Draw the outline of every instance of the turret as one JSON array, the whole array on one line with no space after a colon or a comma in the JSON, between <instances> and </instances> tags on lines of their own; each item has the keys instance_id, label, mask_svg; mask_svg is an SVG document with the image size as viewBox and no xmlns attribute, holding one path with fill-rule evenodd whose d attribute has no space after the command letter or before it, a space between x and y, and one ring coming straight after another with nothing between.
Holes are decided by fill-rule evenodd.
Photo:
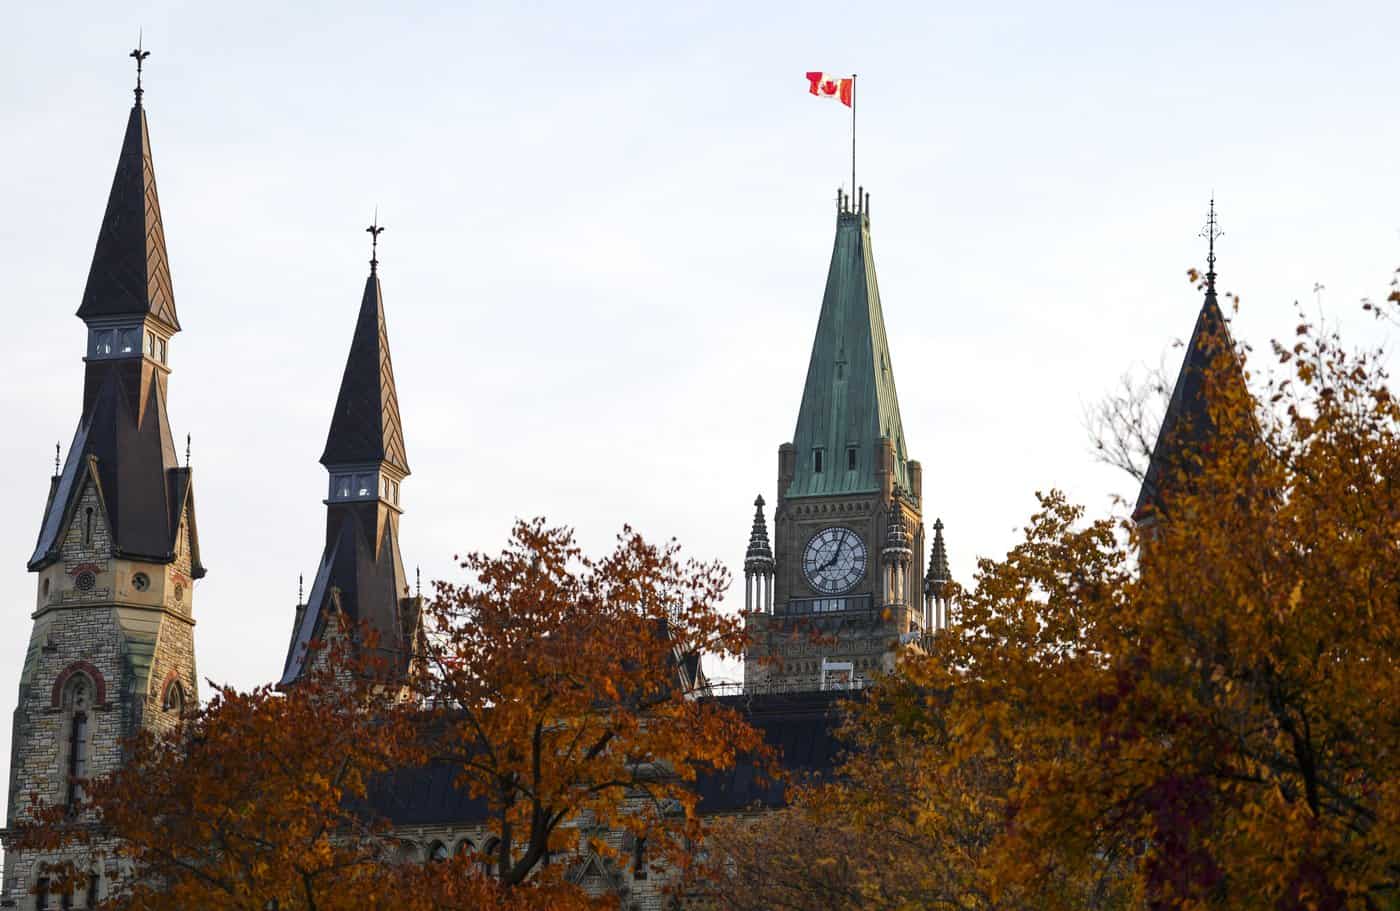
<instances>
[{"instance_id":1,"label":"turret","mask_svg":"<svg viewBox=\"0 0 1400 911\"><path fill-rule=\"evenodd\" d=\"M380 654L395 672L407 671L420 629L420 599L411 594L400 551L398 537L401 486L409 473L390 353L382 290L377 270L377 237L383 229L376 224L369 227L375 242L350 349L321 461L327 470L326 535L321 560L305 604L296 607L295 627L281 682L291 684L302 674L311 644L337 631L330 623L336 613L353 629L365 628L375 636Z\"/></svg>"},{"instance_id":2,"label":"turret","mask_svg":"<svg viewBox=\"0 0 1400 911\"><path fill-rule=\"evenodd\" d=\"M948 564L946 548L943 532L944 526L940 518L934 521L934 535L927 574L924 583L925 609L925 628L931 633L951 626L951 575Z\"/></svg>"},{"instance_id":3,"label":"turret","mask_svg":"<svg viewBox=\"0 0 1400 911\"><path fill-rule=\"evenodd\" d=\"M751 612L772 613L772 586L775 562L769 541L765 517L763 512L764 500L760 494L754 502L755 512L744 563L745 583L745 611Z\"/></svg>"}]
</instances>

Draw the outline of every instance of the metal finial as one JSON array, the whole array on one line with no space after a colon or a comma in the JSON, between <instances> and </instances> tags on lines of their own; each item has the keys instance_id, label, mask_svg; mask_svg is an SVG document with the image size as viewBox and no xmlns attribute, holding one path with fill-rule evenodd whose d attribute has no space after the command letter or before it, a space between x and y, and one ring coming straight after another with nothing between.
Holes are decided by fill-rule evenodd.
<instances>
[{"instance_id":1,"label":"metal finial","mask_svg":"<svg viewBox=\"0 0 1400 911\"><path fill-rule=\"evenodd\" d=\"M185 454L186 464L187 470L190 466L190 458L192 438L192 434L187 433L187 442Z\"/></svg>"},{"instance_id":2,"label":"metal finial","mask_svg":"<svg viewBox=\"0 0 1400 911\"><path fill-rule=\"evenodd\" d=\"M135 96L137 105L141 104L141 99L143 94L142 81L142 74L144 61L150 56L150 52L143 50L143 30L138 32L138 47L130 52L129 56L136 60L137 70L137 81L135 89Z\"/></svg>"},{"instance_id":3,"label":"metal finial","mask_svg":"<svg viewBox=\"0 0 1400 911\"><path fill-rule=\"evenodd\" d=\"M1208 293L1213 293L1215 289L1215 264L1214 241L1225 233L1219 228L1215 211L1213 194L1211 195L1208 216L1208 220L1200 235L1208 240L1208 251L1206 280Z\"/></svg>"},{"instance_id":4,"label":"metal finial","mask_svg":"<svg viewBox=\"0 0 1400 911\"><path fill-rule=\"evenodd\" d=\"M304 602L304 574L299 573L298 580L298 589L297 604L299 605Z\"/></svg>"},{"instance_id":5,"label":"metal finial","mask_svg":"<svg viewBox=\"0 0 1400 911\"><path fill-rule=\"evenodd\" d=\"M370 261L372 275L377 272L377 246L378 236L386 229L378 224L378 211L376 205L373 223L365 230L372 235L372 257Z\"/></svg>"},{"instance_id":6,"label":"metal finial","mask_svg":"<svg viewBox=\"0 0 1400 911\"><path fill-rule=\"evenodd\" d=\"M56 442L55 447L54 475L57 476L60 474L61 443Z\"/></svg>"},{"instance_id":7,"label":"metal finial","mask_svg":"<svg viewBox=\"0 0 1400 911\"><path fill-rule=\"evenodd\" d=\"M421 566L415 566L416 588L416 594L419 599L421 599Z\"/></svg>"}]
</instances>

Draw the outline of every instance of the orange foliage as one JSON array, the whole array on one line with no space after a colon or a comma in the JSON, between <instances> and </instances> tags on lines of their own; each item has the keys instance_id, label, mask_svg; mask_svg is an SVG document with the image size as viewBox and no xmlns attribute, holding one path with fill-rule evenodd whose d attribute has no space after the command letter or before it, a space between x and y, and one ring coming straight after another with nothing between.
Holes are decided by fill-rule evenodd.
<instances>
[{"instance_id":1,"label":"orange foliage","mask_svg":"<svg viewBox=\"0 0 1400 911\"><path fill-rule=\"evenodd\" d=\"M517 523L508 549L498 556L470 555L461 564L476 580L460 585L438 582L438 598L428 607L430 673L423 678L426 696L434 707L432 755L460 766L459 784L489 805L489 828L499 841L493 861L502 882L513 885L539 873L548 854L611 850L595 835L620 828L647 835L649 853L661 864L667 851L681 851L697 834L694 782L698 773L732 766L737 756L759 749L760 736L733 711L694 697L683 677L698 654L739 654L744 640L739 620L719 614L714 607L729 578L722 566L681 560L674 544L659 549L626 529L612 554L598 560L582 555L570 531L537 521Z\"/></svg>"}]
</instances>

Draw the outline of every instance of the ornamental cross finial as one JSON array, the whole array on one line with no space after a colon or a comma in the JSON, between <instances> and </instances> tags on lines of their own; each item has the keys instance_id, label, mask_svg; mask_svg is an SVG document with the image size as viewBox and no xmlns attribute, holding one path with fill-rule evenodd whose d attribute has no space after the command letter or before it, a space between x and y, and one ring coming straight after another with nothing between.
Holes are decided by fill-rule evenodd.
<instances>
[{"instance_id":1,"label":"ornamental cross finial","mask_svg":"<svg viewBox=\"0 0 1400 911\"><path fill-rule=\"evenodd\" d=\"M1208 292L1213 292L1215 288L1215 263L1214 242L1224 233L1219 227L1215 211L1213 194L1211 196L1207 222L1199 236L1208 239L1208 254L1207 263L1208 267L1206 275Z\"/></svg>"},{"instance_id":2,"label":"ornamental cross finial","mask_svg":"<svg viewBox=\"0 0 1400 911\"><path fill-rule=\"evenodd\" d=\"M57 476L60 474L60 466L61 444L62 443L56 442L55 446L54 475Z\"/></svg>"},{"instance_id":3,"label":"ornamental cross finial","mask_svg":"<svg viewBox=\"0 0 1400 911\"><path fill-rule=\"evenodd\" d=\"M187 433L186 449L185 452L186 469L189 469L190 465L190 457L192 441L192 434Z\"/></svg>"},{"instance_id":4,"label":"ornamental cross finial","mask_svg":"<svg viewBox=\"0 0 1400 911\"><path fill-rule=\"evenodd\" d=\"M378 214L376 205L374 220L372 224L365 230L372 235L372 257L370 261L372 275L377 272L377 243L379 235L386 229L378 224Z\"/></svg>"},{"instance_id":5,"label":"ornamental cross finial","mask_svg":"<svg viewBox=\"0 0 1400 911\"><path fill-rule=\"evenodd\" d=\"M143 93L142 82L142 74L144 61L150 56L150 52L143 50L143 32L138 32L138 47L130 52L129 56L135 59L137 67L137 81L135 89L136 104L140 104Z\"/></svg>"}]
</instances>

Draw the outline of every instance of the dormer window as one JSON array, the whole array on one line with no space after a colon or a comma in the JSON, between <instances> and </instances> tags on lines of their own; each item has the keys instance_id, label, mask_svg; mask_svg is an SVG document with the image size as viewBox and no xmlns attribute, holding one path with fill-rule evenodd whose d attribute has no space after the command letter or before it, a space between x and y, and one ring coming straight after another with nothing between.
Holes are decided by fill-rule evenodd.
<instances>
[{"instance_id":1,"label":"dormer window","mask_svg":"<svg viewBox=\"0 0 1400 911\"><path fill-rule=\"evenodd\" d=\"M824 453L821 448L815 448L813 451L813 473L823 473L823 457Z\"/></svg>"},{"instance_id":2,"label":"dormer window","mask_svg":"<svg viewBox=\"0 0 1400 911\"><path fill-rule=\"evenodd\" d=\"M855 471L857 467L857 447L853 446L849 446L847 449L847 471Z\"/></svg>"}]
</instances>

